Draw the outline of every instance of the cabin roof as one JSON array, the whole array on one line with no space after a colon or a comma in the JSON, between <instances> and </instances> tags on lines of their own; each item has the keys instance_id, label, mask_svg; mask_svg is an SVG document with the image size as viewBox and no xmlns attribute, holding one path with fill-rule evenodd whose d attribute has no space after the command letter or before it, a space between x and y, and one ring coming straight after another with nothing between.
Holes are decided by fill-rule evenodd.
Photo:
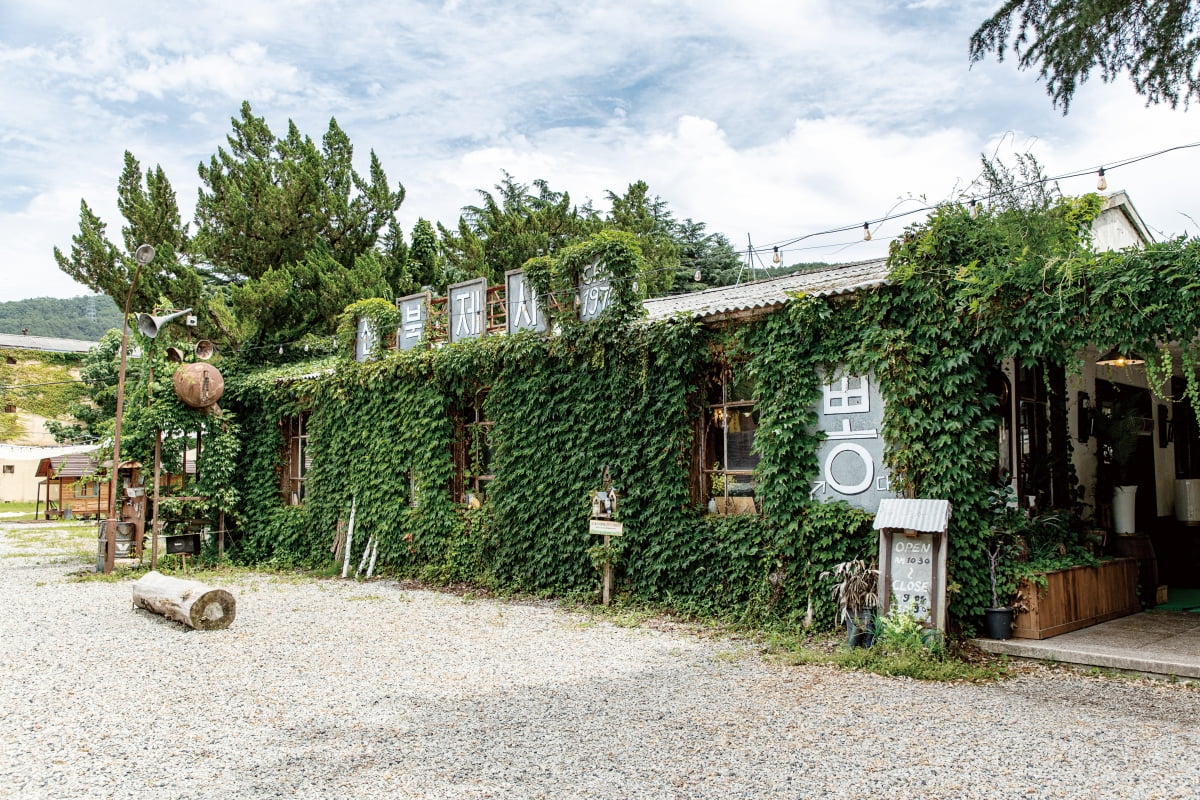
<instances>
[{"instance_id":1,"label":"cabin roof","mask_svg":"<svg viewBox=\"0 0 1200 800\"><path fill-rule=\"evenodd\" d=\"M42 458L36 472L37 477L58 478L78 478L83 476L96 474L104 469L100 462L95 458L93 453L74 453Z\"/></svg>"}]
</instances>

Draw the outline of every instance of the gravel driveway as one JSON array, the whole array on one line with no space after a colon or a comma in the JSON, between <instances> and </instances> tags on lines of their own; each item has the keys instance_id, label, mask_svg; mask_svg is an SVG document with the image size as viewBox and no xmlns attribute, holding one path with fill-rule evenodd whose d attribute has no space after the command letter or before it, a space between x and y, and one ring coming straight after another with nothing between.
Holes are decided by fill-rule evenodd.
<instances>
[{"instance_id":1,"label":"gravel driveway","mask_svg":"<svg viewBox=\"0 0 1200 800\"><path fill-rule=\"evenodd\" d=\"M393 582L298 581L252 574L221 585L237 595L237 619L227 631L197 632L131 606L131 582L72 582L81 558L35 556L17 549L28 526L0 525L0 797L23 798L822 798L1194 798L1200 795L1200 691L1178 685L1088 677L1038 668L1017 679L990 685L949 685L764 663L738 643L649 628L626 628L544 604L514 603L403 589Z\"/></svg>"}]
</instances>

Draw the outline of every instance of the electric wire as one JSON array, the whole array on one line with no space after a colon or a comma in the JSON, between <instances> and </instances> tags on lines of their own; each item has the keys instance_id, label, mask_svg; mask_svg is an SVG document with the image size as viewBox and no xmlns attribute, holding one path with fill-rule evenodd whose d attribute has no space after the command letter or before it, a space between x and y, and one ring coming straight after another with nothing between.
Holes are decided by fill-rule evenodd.
<instances>
[{"instance_id":1,"label":"electric wire","mask_svg":"<svg viewBox=\"0 0 1200 800\"><path fill-rule=\"evenodd\" d=\"M1165 148L1156 151L1113 161L1086 168L1073 170L1057 175L1031 180L1013 187L1008 192L1021 190L1039 184L1045 184L1095 174L1102 168L1107 173L1119 168L1144 161L1177 151L1200 147L1200 140ZM782 251L794 244L815 237L860 230L862 223L853 223L807 234L789 239L770 243L758 249L762 252L778 247ZM935 204L929 204L913 209L893 214L895 207L880 217L866 220L873 228L881 223L935 210L939 207L955 201L951 199ZM993 192L985 195L969 195L978 201L987 201L1006 193ZM962 197L968 196L967 192L962 192L957 196ZM904 198L899 204L915 198ZM977 176L971 185L979 181Z\"/></svg>"},{"instance_id":2,"label":"electric wire","mask_svg":"<svg viewBox=\"0 0 1200 800\"><path fill-rule=\"evenodd\" d=\"M752 276L756 271L751 258L769 275L771 270L763 261L762 255L768 251L793 252L831 249L838 252L862 243L861 239L801 247L793 246L809 239L841 233L858 232L864 228L864 223L855 222L805 234L755 247L747 233L746 260L739 271L738 284L743 270L749 266ZM981 203L1009 193L1034 186L1095 174L1100 170L1107 172L1174 152L1200 147L1200 140L1164 148L1156 151L1024 182L1004 191L985 194L956 193L959 199L967 197ZM867 219L866 224L872 227L872 241L891 241L899 236L881 237L877 235L878 226L888 221L909 217L957 202L953 199L898 212L897 208L907 202L919 202L916 198L908 197L900 200L882 216ZM276 350L295 347L299 345L318 346L336 343L336 336L322 337L309 336L299 340L238 347L237 353L246 353L258 350ZM674 266L643 270L639 275L650 275L662 272L678 272L682 268ZM0 390L56 384L55 383L0 386ZM531 300L543 301L553 296L553 291L531 296ZM59 383L83 383L87 381L64 381ZM978 175L969 186L978 182ZM830 269L845 265L833 264Z\"/></svg>"}]
</instances>

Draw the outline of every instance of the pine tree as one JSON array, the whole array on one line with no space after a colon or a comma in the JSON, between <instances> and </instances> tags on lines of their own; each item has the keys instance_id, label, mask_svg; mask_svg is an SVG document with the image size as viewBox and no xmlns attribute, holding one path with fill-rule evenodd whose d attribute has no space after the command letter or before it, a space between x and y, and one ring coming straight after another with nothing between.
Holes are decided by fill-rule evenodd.
<instances>
[{"instance_id":1,"label":"pine tree","mask_svg":"<svg viewBox=\"0 0 1200 800\"><path fill-rule=\"evenodd\" d=\"M1173 108L1200 97L1200 78L1195 70L1200 44L1192 34L1200 20L1200 14L1191 0L1008 0L971 35L970 58L974 64L994 52L1003 61L1010 45L1022 70L1036 67L1055 106L1061 106L1065 115L1079 85L1086 81L1094 69L1099 71L1103 82L1112 82L1126 69L1137 92L1147 98L1147 104L1167 103Z\"/></svg>"},{"instance_id":2,"label":"pine tree","mask_svg":"<svg viewBox=\"0 0 1200 800\"><path fill-rule=\"evenodd\" d=\"M70 255L54 247L54 258L63 271L87 287L111 296L120 308L124 308L132 279L137 270L132 254L142 244L151 244L156 250L154 261L142 269L132 296L131 311L150 311L164 303L177 307L196 306L201 302L201 278L186 261L190 244L186 226L181 221L175 193L160 165L144 174L137 159L127 151L124 155L124 166L118 184L118 206L126 222L122 229L123 249L107 239L107 226L91 209L85 201L81 201L80 232L73 237Z\"/></svg>"}]
</instances>

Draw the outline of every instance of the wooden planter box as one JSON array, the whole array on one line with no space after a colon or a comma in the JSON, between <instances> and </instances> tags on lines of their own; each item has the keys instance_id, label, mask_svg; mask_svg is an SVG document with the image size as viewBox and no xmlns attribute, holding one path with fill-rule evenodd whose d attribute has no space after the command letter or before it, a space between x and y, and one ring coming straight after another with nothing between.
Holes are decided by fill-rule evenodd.
<instances>
[{"instance_id":1,"label":"wooden planter box","mask_svg":"<svg viewBox=\"0 0 1200 800\"><path fill-rule=\"evenodd\" d=\"M1043 589L1025 578L1019 588L1028 610L1017 613L1013 635L1018 638L1044 639L1139 612L1141 607L1138 597L1138 565L1135 559L1122 558L1104 562L1099 567L1081 566L1045 573L1046 585Z\"/></svg>"}]
</instances>

